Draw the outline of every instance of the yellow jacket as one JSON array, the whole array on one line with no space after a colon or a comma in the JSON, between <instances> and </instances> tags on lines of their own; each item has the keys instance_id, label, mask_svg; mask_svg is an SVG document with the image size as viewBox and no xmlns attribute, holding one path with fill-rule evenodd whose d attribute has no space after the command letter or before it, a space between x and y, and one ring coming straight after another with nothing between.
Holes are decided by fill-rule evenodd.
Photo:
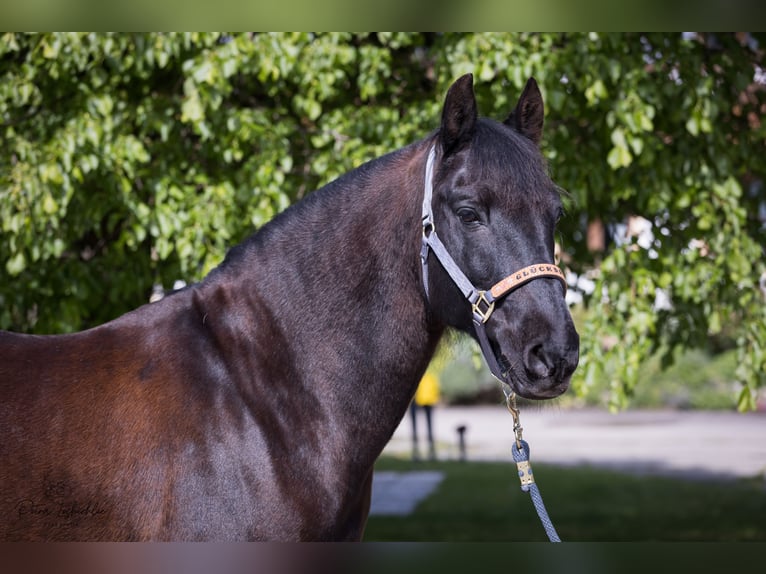
<instances>
[{"instance_id":1,"label":"yellow jacket","mask_svg":"<svg viewBox=\"0 0 766 574\"><path fill-rule=\"evenodd\" d=\"M420 406L425 406L434 405L439 402L440 395L439 382L437 377L429 371L427 371L422 378L416 391L414 399L416 404Z\"/></svg>"}]
</instances>

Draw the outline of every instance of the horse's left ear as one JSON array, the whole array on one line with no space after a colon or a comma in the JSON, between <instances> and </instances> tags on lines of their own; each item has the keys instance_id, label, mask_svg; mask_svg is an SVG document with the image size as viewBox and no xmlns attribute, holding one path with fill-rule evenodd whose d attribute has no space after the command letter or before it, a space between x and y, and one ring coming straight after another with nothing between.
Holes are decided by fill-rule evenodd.
<instances>
[{"instance_id":1,"label":"horse's left ear","mask_svg":"<svg viewBox=\"0 0 766 574\"><path fill-rule=\"evenodd\" d=\"M541 141L544 118L544 106L542 96L538 86L534 78L529 78L516 106L506 119L504 123L517 131L538 145Z\"/></svg>"}]
</instances>

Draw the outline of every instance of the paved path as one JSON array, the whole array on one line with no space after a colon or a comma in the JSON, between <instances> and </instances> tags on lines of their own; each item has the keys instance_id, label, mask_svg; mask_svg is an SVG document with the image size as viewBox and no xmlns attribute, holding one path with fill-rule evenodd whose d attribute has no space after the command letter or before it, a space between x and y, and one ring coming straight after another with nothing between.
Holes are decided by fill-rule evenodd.
<instances>
[{"instance_id":1,"label":"paved path","mask_svg":"<svg viewBox=\"0 0 766 574\"><path fill-rule=\"evenodd\" d=\"M666 474L688 478L722 478L763 476L766 471L766 413L749 413L682 411L629 411L613 415L599 410L561 410L552 405L522 408L521 417L525 440L530 444L531 461L565 465L587 464L641 473ZM438 457L444 459L459 459L456 427L466 425L467 459L511 461L510 448L513 439L512 418L503 405L473 407L437 407L434 411L434 426ZM411 424L408 412L383 453L411 457ZM425 421L423 416L419 419L421 450L425 453Z\"/></svg>"},{"instance_id":2,"label":"paved path","mask_svg":"<svg viewBox=\"0 0 766 574\"><path fill-rule=\"evenodd\" d=\"M410 472L376 471L374 477L370 511L370 515L390 515L403 516L411 513L420 501L428 497L442 481L445 473L437 471L414 471Z\"/></svg>"}]
</instances>

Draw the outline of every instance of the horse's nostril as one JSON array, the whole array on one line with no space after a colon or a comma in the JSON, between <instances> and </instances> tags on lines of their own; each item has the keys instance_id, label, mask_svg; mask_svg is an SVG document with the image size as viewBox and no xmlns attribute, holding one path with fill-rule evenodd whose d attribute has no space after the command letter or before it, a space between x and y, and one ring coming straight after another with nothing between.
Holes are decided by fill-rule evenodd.
<instances>
[{"instance_id":1,"label":"horse's nostril","mask_svg":"<svg viewBox=\"0 0 766 574\"><path fill-rule=\"evenodd\" d=\"M553 365L543 343L539 343L528 346L524 357L525 367L529 375L534 378L545 378L550 376Z\"/></svg>"},{"instance_id":2,"label":"horse's nostril","mask_svg":"<svg viewBox=\"0 0 766 574\"><path fill-rule=\"evenodd\" d=\"M570 361L569 357L571 354L569 348L553 344L546 341L531 344L526 349L524 355L524 364L527 372L530 377L539 379L552 377L557 378L563 374L570 374L566 371L574 370L569 368Z\"/></svg>"}]
</instances>

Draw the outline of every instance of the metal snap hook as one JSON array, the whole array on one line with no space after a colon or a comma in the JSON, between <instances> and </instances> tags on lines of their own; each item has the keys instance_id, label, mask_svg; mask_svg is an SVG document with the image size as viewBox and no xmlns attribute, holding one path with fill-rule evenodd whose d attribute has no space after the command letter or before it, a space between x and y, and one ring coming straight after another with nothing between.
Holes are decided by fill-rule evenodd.
<instances>
[{"instance_id":1,"label":"metal snap hook","mask_svg":"<svg viewBox=\"0 0 766 574\"><path fill-rule=\"evenodd\" d=\"M523 428L520 423L520 411L516 403L516 394L511 391L510 393L506 393L506 405L513 418L514 422L513 428L515 437L516 444L518 449L522 448L521 444Z\"/></svg>"}]
</instances>

